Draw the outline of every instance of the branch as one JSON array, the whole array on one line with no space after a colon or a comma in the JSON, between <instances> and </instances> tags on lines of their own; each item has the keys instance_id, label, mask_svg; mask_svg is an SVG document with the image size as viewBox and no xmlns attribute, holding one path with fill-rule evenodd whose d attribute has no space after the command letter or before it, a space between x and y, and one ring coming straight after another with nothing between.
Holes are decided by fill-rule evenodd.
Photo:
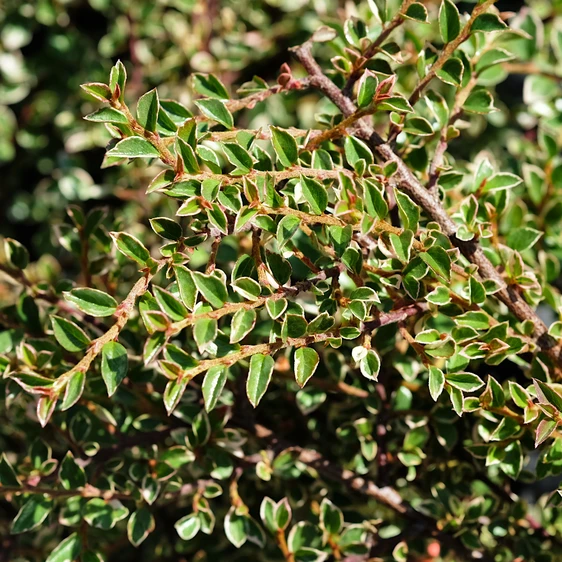
<instances>
[{"instance_id":1,"label":"branch","mask_svg":"<svg viewBox=\"0 0 562 562\"><path fill-rule=\"evenodd\" d=\"M549 334L546 325L524 299L516 287L507 285L477 242L459 240L456 235L457 226L447 213L439 199L427 191L405 163L365 120L357 122L357 135L367 141L383 161L390 161L396 163L397 167L396 175L399 187L417 203L433 221L437 222L443 232L470 262L477 265L480 278L495 280L502 288L495 294L520 321L530 320L534 324L533 336L539 346L559 368L562 367L562 350L559 343ZM352 101L326 76L311 54L312 43L308 42L292 50L310 75L310 84L321 91L338 107L345 117L353 114L357 109ZM555 375L560 379L560 372Z\"/></svg>"},{"instance_id":2,"label":"branch","mask_svg":"<svg viewBox=\"0 0 562 562\"><path fill-rule=\"evenodd\" d=\"M113 490L103 490L87 484L83 488L66 490L48 488L44 487L35 487L25 483L20 486L4 486L0 485L0 496L9 494L28 493L40 495L47 495L54 498L83 497L84 498L101 498L107 501L115 499L122 500L128 500L135 499L129 493L112 491Z\"/></svg>"},{"instance_id":3,"label":"branch","mask_svg":"<svg viewBox=\"0 0 562 562\"><path fill-rule=\"evenodd\" d=\"M114 325L104 334L92 342L88 350L82 359L73 367L59 377L53 385L52 389L55 394L61 390L66 384L73 373L80 371L85 373L106 343L116 340L128 321L135 308L136 299L142 295L147 291L151 280L155 273L146 272L135 284L125 299L119 306L115 314L117 319ZM159 262L158 271L162 266L164 262Z\"/></svg>"},{"instance_id":4,"label":"branch","mask_svg":"<svg viewBox=\"0 0 562 562\"><path fill-rule=\"evenodd\" d=\"M352 171L343 169L335 170L327 170L308 168L297 166L292 166L291 168L279 171L268 171L252 170L243 176L250 180L255 180L259 177L272 176L275 183L288 179L300 177L302 175L315 178L319 180L334 179L338 179L340 173L343 173L352 179L355 177ZM210 179L220 181L223 185L240 184L241 180L240 176L225 174L218 174L210 172L204 172L197 174L191 174L185 173L180 175L176 180L187 180L204 181ZM164 186L159 189L164 189L168 186Z\"/></svg>"},{"instance_id":5,"label":"branch","mask_svg":"<svg viewBox=\"0 0 562 562\"><path fill-rule=\"evenodd\" d=\"M242 309L247 310L258 308L266 304L266 302L278 300L290 296L295 296L312 288L317 282L325 280L336 275L340 272L340 268L334 267L323 271L311 279L297 282L293 287L282 287L275 293L268 296L260 297L254 301L238 303L228 303L222 308L204 313L192 314L180 321L173 323L171 329L171 334L176 334L185 328L192 325L197 321L203 319L212 319L217 320L227 315L233 314Z\"/></svg>"}]
</instances>

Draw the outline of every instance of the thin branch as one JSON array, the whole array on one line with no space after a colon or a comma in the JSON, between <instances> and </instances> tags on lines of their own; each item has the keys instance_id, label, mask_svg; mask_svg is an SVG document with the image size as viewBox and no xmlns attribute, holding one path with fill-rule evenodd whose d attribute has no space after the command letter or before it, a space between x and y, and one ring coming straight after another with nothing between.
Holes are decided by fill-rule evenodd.
<instances>
[{"instance_id":1,"label":"thin branch","mask_svg":"<svg viewBox=\"0 0 562 562\"><path fill-rule=\"evenodd\" d=\"M355 177L353 172L349 170L324 170L295 166L281 171L268 171L252 170L243 176L247 179L253 180L270 175L276 184L284 180L300 177L302 175L309 177L313 177L319 180L338 179L341 172L352 179ZM240 176L225 174L218 174L210 172L203 172L198 174L191 174L185 173L180 175L176 180L187 180L204 181L209 179L219 181L224 185L238 184L242 182L242 177ZM165 186L159 189L165 189Z\"/></svg>"},{"instance_id":2,"label":"thin branch","mask_svg":"<svg viewBox=\"0 0 562 562\"><path fill-rule=\"evenodd\" d=\"M212 319L217 320L227 315L233 314L240 310L249 310L258 308L265 305L269 301L274 301L291 296L295 296L305 291L310 290L317 282L325 280L332 276L337 275L341 270L337 267L324 270L311 279L297 282L294 286L288 287L281 287L277 292L267 296L260 297L254 301L238 303L229 303L219 309L197 314L193 314L183 319L172 324L170 331L172 335L178 333L185 328L192 325L197 321L203 319Z\"/></svg>"},{"instance_id":3,"label":"thin branch","mask_svg":"<svg viewBox=\"0 0 562 562\"><path fill-rule=\"evenodd\" d=\"M112 491L113 490L103 490L92 486L88 484L82 488L76 489L65 490L42 487L35 487L25 483L20 486L6 486L0 485L0 496L3 495L24 493L28 493L40 495L46 495L55 498L82 497L85 498L101 498L107 501L115 499L122 500L129 500L134 498L129 493Z\"/></svg>"},{"instance_id":4,"label":"thin branch","mask_svg":"<svg viewBox=\"0 0 562 562\"><path fill-rule=\"evenodd\" d=\"M136 299L146 292L154 273L146 272L135 284L125 299L119 306L115 314L117 320L110 329L101 336L92 342L88 350L82 359L73 367L68 371L58 377L52 388L55 394L64 388L70 377L76 372L80 371L86 373L91 364L100 352L105 344L109 342L117 339L121 331L127 323L135 308ZM159 269L163 266L163 262L159 262Z\"/></svg>"}]
</instances>

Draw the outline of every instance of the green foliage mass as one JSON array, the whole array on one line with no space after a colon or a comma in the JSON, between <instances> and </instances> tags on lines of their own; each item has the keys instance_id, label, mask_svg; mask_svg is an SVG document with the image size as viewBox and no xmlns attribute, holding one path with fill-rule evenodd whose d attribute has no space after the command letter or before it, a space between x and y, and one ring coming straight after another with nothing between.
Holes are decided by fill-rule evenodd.
<instances>
[{"instance_id":1,"label":"green foliage mass","mask_svg":"<svg viewBox=\"0 0 562 562\"><path fill-rule=\"evenodd\" d=\"M6 194L8 217L0 265L0 391L0 543L12 561L251 560L297 562L389 560L553 561L562 559L562 516L558 483L562 469L562 309L560 260L562 256L562 3L534 2L517 13L499 12L492 0L466 3L369 0L337 8L336 2L139 2L41 2L5 7L0 70L7 78L0 88L0 158L7 163L8 183L22 180L21 165L43 177L35 189ZM97 42L79 29L76 9L101 16L108 26ZM40 69L41 55L25 52L39 28L45 35L53 68ZM17 240L22 224L36 226L35 239ZM73 67L77 72L55 87L44 85ZM131 60L106 63L125 48ZM245 75L258 66L268 79ZM22 108L34 106L29 124ZM544 490L536 484L556 476Z\"/></svg>"}]
</instances>

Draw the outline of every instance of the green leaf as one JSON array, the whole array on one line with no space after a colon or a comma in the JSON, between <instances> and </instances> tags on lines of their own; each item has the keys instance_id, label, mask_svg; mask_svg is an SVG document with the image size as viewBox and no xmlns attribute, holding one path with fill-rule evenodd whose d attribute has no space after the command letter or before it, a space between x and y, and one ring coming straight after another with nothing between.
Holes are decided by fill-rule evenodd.
<instances>
[{"instance_id":1,"label":"green leaf","mask_svg":"<svg viewBox=\"0 0 562 562\"><path fill-rule=\"evenodd\" d=\"M220 208L218 204L213 203L211 209L207 209L207 213L209 221L212 225L222 233L226 235L228 234L228 221L225 212Z\"/></svg>"},{"instance_id":2,"label":"green leaf","mask_svg":"<svg viewBox=\"0 0 562 562\"><path fill-rule=\"evenodd\" d=\"M360 371L363 376L370 380L377 381L381 365L379 356L373 349L369 349L361 359L359 362Z\"/></svg>"},{"instance_id":3,"label":"green leaf","mask_svg":"<svg viewBox=\"0 0 562 562\"><path fill-rule=\"evenodd\" d=\"M444 387L445 377L441 369L431 366L429 370L429 388L430 394L433 400L437 401L442 392Z\"/></svg>"},{"instance_id":4,"label":"green leaf","mask_svg":"<svg viewBox=\"0 0 562 562\"><path fill-rule=\"evenodd\" d=\"M73 406L81 397L85 386L86 374L82 371L76 371L71 376L66 384L65 392L61 406L61 410L65 411Z\"/></svg>"},{"instance_id":5,"label":"green leaf","mask_svg":"<svg viewBox=\"0 0 562 562\"><path fill-rule=\"evenodd\" d=\"M417 232L420 215L420 208L413 202L409 196L396 189L394 191L400 215L404 228L410 230L415 233Z\"/></svg>"},{"instance_id":6,"label":"green leaf","mask_svg":"<svg viewBox=\"0 0 562 562\"><path fill-rule=\"evenodd\" d=\"M522 386L517 383L513 381L509 381L509 388L511 396L513 400L517 406L524 409L528 406L531 401L531 399L528 393Z\"/></svg>"},{"instance_id":7,"label":"green leaf","mask_svg":"<svg viewBox=\"0 0 562 562\"><path fill-rule=\"evenodd\" d=\"M228 293L224 282L214 274L206 275L200 272L193 272L193 277L197 288L204 298L215 308L222 308L228 299Z\"/></svg>"},{"instance_id":8,"label":"green leaf","mask_svg":"<svg viewBox=\"0 0 562 562\"><path fill-rule=\"evenodd\" d=\"M364 166L372 164L374 160L373 155L368 145L356 137L350 136L346 136L344 143L344 149L346 158L349 164L355 169L358 174L362 174L362 168L364 171Z\"/></svg>"},{"instance_id":9,"label":"green leaf","mask_svg":"<svg viewBox=\"0 0 562 562\"><path fill-rule=\"evenodd\" d=\"M521 252L530 248L542 237L542 232L530 227L521 227L510 230L510 231L507 237L507 246L512 249Z\"/></svg>"},{"instance_id":10,"label":"green leaf","mask_svg":"<svg viewBox=\"0 0 562 562\"><path fill-rule=\"evenodd\" d=\"M298 229L300 225L300 219L293 215L287 215L282 218L278 224L276 236L279 249L281 249L291 240Z\"/></svg>"},{"instance_id":11,"label":"green leaf","mask_svg":"<svg viewBox=\"0 0 562 562\"><path fill-rule=\"evenodd\" d=\"M247 529L246 516L238 515L234 506L232 506L228 512L224 520L224 529L227 539L237 548L239 548L245 544L248 538Z\"/></svg>"},{"instance_id":12,"label":"green leaf","mask_svg":"<svg viewBox=\"0 0 562 562\"><path fill-rule=\"evenodd\" d=\"M156 128L156 124L158 119L159 105L159 100L157 90L153 89L141 96L138 101L137 108L137 122L147 131L154 132Z\"/></svg>"},{"instance_id":13,"label":"green leaf","mask_svg":"<svg viewBox=\"0 0 562 562\"><path fill-rule=\"evenodd\" d=\"M537 379L533 379L533 381L538 399L541 404L550 404L560 412L562 412L562 396L547 384Z\"/></svg>"},{"instance_id":14,"label":"green leaf","mask_svg":"<svg viewBox=\"0 0 562 562\"><path fill-rule=\"evenodd\" d=\"M458 416L461 417L463 413L463 394L461 390L450 385L446 387L448 392L450 396L451 402L453 406L453 409Z\"/></svg>"},{"instance_id":15,"label":"green leaf","mask_svg":"<svg viewBox=\"0 0 562 562\"><path fill-rule=\"evenodd\" d=\"M258 354L251 357L249 371L246 388L248 398L253 406L256 407L265 393L270 383L275 363L273 358L268 355Z\"/></svg>"},{"instance_id":16,"label":"green leaf","mask_svg":"<svg viewBox=\"0 0 562 562\"><path fill-rule=\"evenodd\" d=\"M435 273L446 281L450 281L451 267L451 260L449 255L444 248L437 246L433 246L425 252L421 252L419 256Z\"/></svg>"},{"instance_id":17,"label":"green leaf","mask_svg":"<svg viewBox=\"0 0 562 562\"><path fill-rule=\"evenodd\" d=\"M556 338L558 338L562 337L562 322L560 321L556 321L549 326L548 333L552 336Z\"/></svg>"},{"instance_id":18,"label":"green leaf","mask_svg":"<svg viewBox=\"0 0 562 562\"><path fill-rule=\"evenodd\" d=\"M239 211L236 217L235 222L234 228L234 232L239 232L247 226L258 213L258 209L245 206Z\"/></svg>"},{"instance_id":19,"label":"green leaf","mask_svg":"<svg viewBox=\"0 0 562 562\"><path fill-rule=\"evenodd\" d=\"M342 511L329 500L324 498L320 506L320 526L330 535L337 536L343 528L344 520Z\"/></svg>"},{"instance_id":20,"label":"green leaf","mask_svg":"<svg viewBox=\"0 0 562 562\"><path fill-rule=\"evenodd\" d=\"M174 321L181 321L189 315L187 308L173 295L169 292L155 285L154 284L153 289L155 298L162 311Z\"/></svg>"},{"instance_id":21,"label":"green leaf","mask_svg":"<svg viewBox=\"0 0 562 562\"><path fill-rule=\"evenodd\" d=\"M512 188L518 185L522 182L522 179L518 176L514 174L505 172L507 173L498 173L493 175L486 180L483 188L481 193L488 193L506 189Z\"/></svg>"},{"instance_id":22,"label":"green leaf","mask_svg":"<svg viewBox=\"0 0 562 562\"><path fill-rule=\"evenodd\" d=\"M124 232L110 232L111 235L119 251L129 258L135 261L141 266L146 267L151 259L149 251L137 238Z\"/></svg>"},{"instance_id":23,"label":"green leaf","mask_svg":"<svg viewBox=\"0 0 562 562\"><path fill-rule=\"evenodd\" d=\"M21 486L19 479L11 464L8 460L5 453L2 453L0 460L0 485L5 486Z\"/></svg>"},{"instance_id":24,"label":"green leaf","mask_svg":"<svg viewBox=\"0 0 562 562\"><path fill-rule=\"evenodd\" d=\"M113 108L109 107L104 107L84 117L85 120L92 122L112 123L117 124L123 124L127 125L129 122L125 114Z\"/></svg>"},{"instance_id":25,"label":"green leaf","mask_svg":"<svg viewBox=\"0 0 562 562\"><path fill-rule=\"evenodd\" d=\"M218 365L208 370L204 378L202 385L202 390L206 411L208 412L214 409L225 385L227 378L228 370L226 367Z\"/></svg>"},{"instance_id":26,"label":"green leaf","mask_svg":"<svg viewBox=\"0 0 562 562\"><path fill-rule=\"evenodd\" d=\"M523 465L523 453L521 445L518 440L507 445L505 449L505 455L503 460L500 464L500 469L512 479L517 481Z\"/></svg>"},{"instance_id":27,"label":"green leaf","mask_svg":"<svg viewBox=\"0 0 562 562\"><path fill-rule=\"evenodd\" d=\"M244 339L251 331L255 324L257 315L254 309L247 310L245 309L240 309L233 315L231 324L230 343L237 343Z\"/></svg>"},{"instance_id":28,"label":"green leaf","mask_svg":"<svg viewBox=\"0 0 562 562\"><path fill-rule=\"evenodd\" d=\"M196 100L195 103L204 115L222 125L227 129L232 129L234 125L232 115L223 102L217 99L202 99L200 100Z\"/></svg>"},{"instance_id":29,"label":"green leaf","mask_svg":"<svg viewBox=\"0 0 562 562\"><path fill-rule=\"evenodd\" d=\"M120 521L126 518L130 511L117 500L108 501L101 498L93 498L87 502L83 509L83 516L87 523L92 526L100 529L107 530L111 529Z\"/></svg>"},{"instance_id":30,"label":"green leaf","mask_svg":"<svg viewBox=\"0 0 562 562\"><path fill-rule=\"evenodd\" d=\"M388 213L388 205L385 199L382 185L370 179L365 179L364 184L364 202L367 213L373 218L377 218L384 219Z\"/></svg>"},{"instance_id":31,"label":"green leaf","mask_svg":"<svg viewBox=\"0 0 562 562\"><path fill-rule=\"evenodd\" d=\"M28 499L23 505L13 521L11 527L11 534L18 534L32 530L40 526L45 520L54 507L53 500L47 496L37 494Z\"/></svg>"},{"instance_id":32,"label":"green leaf","mask_svg":"<svg viewBox=\"0 0 562 562\"><path fill-rule=\"evenodd\" d=\"M236 143L225 143L222 143L223 150L229 162L234 165L237 169L244 173L248 173L253 167L254 163L250 154L243 147Z\"/></svg>"},{"instance_id":33,"label":"green leaf","mask_svg":"<svg viewBox=\"0 0 562 562\"><path fill-rule=\"evenodd\" d=\"M285 131L276 127L270 126L270 130L272 138L272 142L274 150L281 164L285 167L290 167L298 161L298 147L296 141L292 135Z\"/></svg>"},{"instance_id":34,"label":"green leaf","mask_svg":"<svg viewBox=\"0 0 562 562\"><path fill-rule=\"evenodd\" d=\"M453 387L459 390L468 392L472 392L484 386L484 382L476 375L471 373L450 373L446 375L446 382L450 384Z\"/></svg>"},{"instance_id":35,"label":"green leaf","mask_svg":"<svg viewBox=\"0 0 562 562\"><path fill-rule=\"evenodd\" d=\"M157 217L149 220L151 226L154 232L161 237L165 239L172 240L179 240L182 236L183 232L181 226L173 220L165 217Z\"/></svg>"},{"instance_id":36,"label":"green leaf","mask_svg":"<svg viewBox=\"0 0 562 562\"><path fill-rule=\"evenodd\" d=\"M178 534L182 540L188 541L194 538L201 529L201 521L199 517L195 513L191 513L177 521L174 526Z\"/></svg>"},{"instance_id":37,"label":"green leaf","mask_svg":"<svg viewBox=\"0 0 562 562\"><path fill-rule=\"evenodd\" d=\"M157 148L156 148L147 140L142 137L136 136L132 136L118 142L112 149L107 152L107 156L123 158L151 158L158 157L160 154Z\"/></svg>"},{"instance_id":38,"label":"green leaf","mask_svg":"<svg viewBox=\"0 0 562 562\"><path fill-rule=\"evenodd\" d=\"M463 105L463 109L469 113L486 114L495 110L493 103L493 98L489 91L482 89L477 90L473 90Z\"/></svg>"},{"instance_id":39,"label":"green leaf","mask_svg":"<svg viewBox=\"0 0 562 562\"><path fill-rule=\"evenodd\" d=\"M360 108L369 106L373 101L378 84L378 80L375 74L369 70L365 70L358 83L358 87L357 102Z\"/></svg>"},{"instance_id":40,"label":"green leaf","mask_svg":"<svg viewBox=\"0 0 562 562\"><path fill-rule=\"evenodd\" d=\"M410 261L411 250L413 245L414 236L412 230L403 230L403 232L399 235L392 233L389 234L389 239L396 255L401 262L405 264Z\"/></svg>"},{"instance_id":41,"label":"green leaf","mask_svg":"<svg viewBox=\"0 0 562 562\"><path fill-rule=\"evenodd\" d=\"M117 342L107 342L102 349L102 376L107 388L108 396L112 396L115 392L120 384L126 376L128 371L128 359L127 352L124 346Z\"/></svg>"},{"instance_id":42,"label":"green leaf","mask_svg":"<svg viewBox=\"0 0 562 562\"><path fill-rule=\"evenodd\" d=\"M154 531L156 525L154 517L149 509L143 506L135 511L128 520L127 529L127 535L130 542L133 546L138 547L147 538L150 533Z\"/></svg>"},{"instance_id":43,"label":"green leaf","mask_svg":"<svg viewBox=\"0 0 562 562\"><path fill-rule=\"evenodd\" d=\"M219 79L212 74L203 74L197 73L192 75L193 77L193 85L196 92L205 97L213 98L225 100L229 99L229 94L225 87Z\"/></svg>"},{"instance_id":44,"label":"green leaf","mask_svg":"<svg viewBox=\"0 0 562 562\"><path fill-rule=\"evenodd\" d=\"M86 288L78 288L64 293L65 299L76 306L80 310L85 313L95 317L105 317L113 315L117 308L117 303L113 297L102 291L96 289Z\"/></svg>"},{"instance_id":45,"label":"green leaf","mask_svg":"<svg viewBox=\"0 0 562 562\"><path fill-rule=\"evenodd\" d=\"M197 288L191 271L183 265L176 265L173 267L180 295L182 301L189 310L194 310L197 293Z\"/></svg>"},{"instance_id":46,"label":"green leaf","mask_svg":"<svg viewBox=\"0 0 562 562\"><path fill-rule=\"evenodd\" d=\"M82 550L82 541L78 533L75 532L64 539L55 547L46 560L46 562L72 562L79 559L80 554Z\"/></svg>"},{"instance_id":47,"label":"green leaf","mask_svg":"<svg viewBox=\"0 0 562 562\"><path fill-rule=\"evenodd\" d=\"M478 60L475 67L476 72L480 73L489 68L498 64L512 60L516 57L504 49L498 48L493 48L483 53Z\"/></svg>"},{"instance_id":48,"label":"green leaf","mask_svg":"<svg viewBox=\"0 0 562 562\"><path fill-rule=\"evenodd\" d=\"M72 352L76 352L86 348L90 345L91 341L85 332L78 326L74 323L59 316L51 315L51 321L55 338L62 347L68 351Z\"/></svg>"},{"instance_id":49,"label":"green leaf","mask_svg":"<svg viewBox=\"0 0 562 562\"><path fill-rule=\"evenodd\" d=\"M62 485L66 490L69 490L81 488L85 486L87 481L84 469L78 464L69 450L61 462L59 473L59 478Z\"/></svg>"},{"instance_id":50,"label":"green leaf","mask_svg":"<svg viewBox=\"0 0 562 562\"><path fill-rule=\"evenodd\" d=\"M275 521L277 529L285 531L290 523L292 515L292 511L288 500L286 497L279 501L276 505L274 516Z\"/></svg>"},{"instance_id":51,"label":"green leaf","mask_svg":"<svg viewBox=\"0 0 562 562\"><path fill-rule=\"evenodd\" d=\"M127 76L126 69L123 63L119 59L116 64L112 68L110 72L110 76L109 85L111 92L115 93L119 93L118 99L123 102Z\"/></svg>"},{"instance_id":52,"label":"green leaf","mask_svg":"<svg viewBox=\"0 0 562 562\"><path fill-rule=\"evenodd\" d=\"M439 25L441 36L444 42L448 43L456 38L460 32L460 17L458 9L451 0L442 0L439 12Z\"/></svg>"},{"instance_id":53,"label":"green leaf","mask_svg":"<svg viewBox=\"0 0 562 562\"><path fill-rule=\"evenodd\" d=\"M423 4L419 2L415 2L408 7L404 15L406 18L423 23L429 23L428 14L427 10Z\"/></svg>"},{"instance_id":54,"label":"green leaf","mask_svg":"<svg viewBox=\"0 0 562 562\"><path fill-rule=\"evenodd\" d=\"M358 249L349 247L345 250L341 258L342 263L352 272L356 274L360 274L362 269L363 261L361 252Z\"/></svg>"},{"instance_id":55,"label":"green leaf","mask_svg":"<svg viewBox=\"0 0 562 562\"><path fill-rule=\"evenodd\" d=\"M377 108L380 110L395 111L401 113L408 113L414 111L408 100L401 96L392 96L377 104Z\"/></svg>"},{"instance_id":56,"label":"green leaf","mask_svg":"<svg viewBox=\"0 0 562 562\"><path fill-rule=\"evenodd\" d=\"M194 150L191 145L184 140L178 136L177 141L177 150L182 159L185 171L189 174L196 174L200 172L200 167Z\"/></svg>"},{"instance_id":57,"label":"green leaf","mask_svg":"<svg viewBox=\"0 0 562 562\"><path fill-rule=\"evenodd\" d=\"M163 400L168 416L172 413L177 406L182 397L189 382L189 377L182 376L167 383L163 396Z\"/></svg>"},{"instance_id":58,"label":"green leaf","mask_svg":"<svg viewBox=\"0 0 562 562\"><path fill-rule=\"evenodd\" d=\"M337 256L341 257L345 251L349 246L351 242L352 236L352 226L348 225L343 227L335 225L333 226L329 226L328 229L329 237Z\"/></svg>"},{"instance_id":59,"label":"green leaf","mask_svg":"<svg viewBox=\"0 0 562 562\"><path fill-rule=\"evenodd\" d=\"M548 419L544 419L539 422L536 429L535 440L535 449L553 434L552 433L556 430L558 423L556 420Z\"/></svg>"},{"instance_id":60,"label":"green leaf","mask_svg":"<svg viewBox=\"0 0 562 562\"><path fill-rule=\"evenodd\" d=\"M322 184L315 180L301 174L300 182L304 198L310 206L312 211L316 215L322 215L326 209L328 202L328 195L326 189Z\"/></svg>"},{"instance_id":61,"label":"green leaf","mask_svg":"<svg viewBox=\"0 0 562 562\"><path fill-rule=\"evenodd\" d=\"M319 357L317 352L313 348L301 347L295 351L294 358L294 367L296 382L302 388L314 373L319 363Z\"/></svg>"},{"instance_id":62,"label":"green leaf","mask_svg":"<svg viewBox=\"0 0 562 562\"><path fill-rule=\"evenodd\" d=\"M461 59L453 57L446 61L440 69L436 73L437 77L445 83L455 86L461 86L464 68Z\"/></svg>"},{"instance_id":63,"label":"green leaf","mask_svg":"<svg viewBox=\"0 0 562 562\"><path fill-rule=\"evenodd\" d=\"M19 242L11 238L4 238L4 251L9 262L15 267L19 269L25 269L29 262L29 254L26 248Z\"/></svg>"},{"instance_id":64,"label":"green leaf","mask_svg":"<svg viewBox=\"0 0 562 562\"><path fill-rule=\"evenodd\" d=\"M471 32L481 31L483 32L502 31L506 30L507 26L496 14L490 13L484 13L477 16L473 22L471 28Z\"/></svg>"},{"instance_id":65,"label":"green leaf","mask_svg":"<svg viewBox=\"0 0 562 562\"><path fill-rule=\"evenodd\" d=\"M431 125L425 118L417 116L412 116L407 118L403 129L405 133L411 134L417 136L429 136L434 133L433 129Z\"/></svg>"},{"instance_id":66,"label":"green leaf","mask_svg":"<svg viewBox=\"0 0 562 562\"><path fill-rule=\"evenodd\" d=\"M195 321L193 331L194 338L199 349L203 352L206 348L207 344L212 343L216 339L218 330L217 321L214 319L207 319L203 318Z\"/></svg>"},{"instance_id":67,"label":"green leaf","mask_svg":"<svg viewBox=\"0 0 562 562\"><path fill-rule=\"evenodd\" d=\"M94 98L99 101L105 102L111 100L111 91L108 85L101 83L90 82L90 83L81 84L81 88L88 94Z\"/></svg>"},{"instance_id":68,"label":"green leaf","mask_svg":"<svg viewBox=\"0 0 562 562\"><path fill-rule=\"evenodd\" d=\"M277 319L286 311L288 304L287 299L282 298L278 299L268 299L266 303L266 308L268 313L272 319Z\"/></svg>"}]
</instances>

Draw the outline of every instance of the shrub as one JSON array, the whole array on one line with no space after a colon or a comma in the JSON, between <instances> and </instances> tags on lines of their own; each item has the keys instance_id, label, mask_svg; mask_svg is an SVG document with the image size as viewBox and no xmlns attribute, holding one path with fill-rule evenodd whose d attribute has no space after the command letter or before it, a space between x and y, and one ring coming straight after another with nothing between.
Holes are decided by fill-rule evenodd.
<instances>
[{"instance_id":1,"label":"shrub","mask_svg":"<svg viewBox=\"0 0 562 562\"><path fill-rule=\"evenodd\" d=\"M106 82L83 83L82 89L101 104L86 120L103 124L110 139L102 166L129 165L120 174L151 179L124 213L72 206L56 235L81 269L73 279L36 267L22 243L7 237L1 269L18 288L17 302L0 311L4 395L0 487L6 547L12 560L83 561L129 559L164 560L284 560L288 562L331 560L555 560L562 555L558 491L528 503L515 493L526 483L561 474L561 321L560 279L562 191L560 72L562 57L561 7L544 5L516 14L500 13L486 0L463 15L451 0L434 3L372 1L343 23L330 21L292 51L297 64L283 64L276 84L256 78L242 86L234 98L216 75L195 73L192 78L194 102L189 108L150 89L130 106L125 65L118 61ZM271 98L284 98L288 113L304 112L304 128L279 126L259 109ZM493 90L513 73L525 75L523 104L505 103Z\"/></svg>"}]
</instances>

